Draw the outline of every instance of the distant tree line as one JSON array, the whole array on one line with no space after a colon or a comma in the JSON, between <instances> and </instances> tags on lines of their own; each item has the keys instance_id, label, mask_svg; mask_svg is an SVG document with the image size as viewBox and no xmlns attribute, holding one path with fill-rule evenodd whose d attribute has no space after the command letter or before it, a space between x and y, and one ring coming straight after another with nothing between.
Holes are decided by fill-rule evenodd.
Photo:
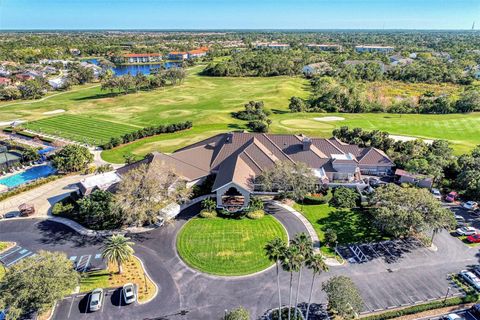
<instances>
[{"instance_id":1,"label":"distant tree line","mask_svg":"<svg viewBox=\"0 0 480 320\"><path fill-rule=\"evenodd\" d=\"M101 90L108 90L113 93L115 90L119 93L127 94L133 92L137 92L140 90L150 90L158 88L162 88L168 86L176 86L184 80L186 76L185 70L182 68L171 68L166 70L162 70L157 73L148 76L141 73L134 75L128 74L120 76L115 76L109 71L103 78L101 82Z\"/></svg>"},{"instance_id":2,"label":"distant tree line","mask_svg":"<svg viewBox=\"0 0 480 320\"><path fill-rule=\"evenodd\" d=\"M164 133L172 133L192 128L193 125L191 121L182 122L166 125L160 125L156 126L148 127L126 134L121 137L111 137L110 141L101 146L105 150L113 148L126 143L132 142L136 140Z\"/></svg>"},{"instance_id":3,"label":"distant tree line","mask_svg":"<svg viewBox=\"0 0 480 320\"><path fill-rule=\"evenodd\" d=\"M310 80L311 88L311 94L306 100L298 97L291 97L289 106L290 112L338 112L353 113L376 112L403 113L439 114L458 113L464 113L476 111L480 111L480 92L476 86L466 87L464 91L456 98L443 94L437 96L434 92L428 91L422 94L416 102L414 99L396 101L386 106L378 101L369 98L365 86L357 82L339 80L331 77L315 77Z\"/></svg>"},{"instance_id":4,"label":"distant tree line","mask_svg":"<svg viewBox=\"0 0 480 320\"><path fill-rule=\"evenodd\" d=\"M224 76L237 77L253 76L264 77L286 75L292 76L301 74L302 67L311 62L312 53L299 50L287 50L283 51L275 50L246 50L239 52L235 52L227 59L211 63L202 71L202 75L226 77Z\"/></svg>"},{"instance_id":5,"label":"distant tree line","mask_svg":"<svg viewBox=\"0 0 480 320\"><path fill-rule=\"evenodd\" d=\"M362 147L374 147L384 151L394 162L397 167L408 171L414 173L427 175L433 177L434 183L441 187L448 189L455 189L470 199L480 200L480 146L475 147L470 154L465 154L458 157L453 154L453 150L450 146L449 142L442 140L434 140L430 145L419 139L410 141L396 141L389 137L388 133L376 130L372 131L365 131L360 128L349 129L345 126L333 131L333 135L337 138L346 143L357 144Z\"/></svg>"}]
</instances>

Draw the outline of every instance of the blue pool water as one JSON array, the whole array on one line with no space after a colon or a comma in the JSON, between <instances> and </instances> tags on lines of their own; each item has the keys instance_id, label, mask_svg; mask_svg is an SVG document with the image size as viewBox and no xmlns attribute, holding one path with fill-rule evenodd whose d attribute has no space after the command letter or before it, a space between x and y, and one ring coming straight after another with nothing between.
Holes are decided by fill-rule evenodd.
<instances>
[{"instance_id":1,"label":"blue pool water","mask_svg":"<svg viewBox=\"0 0 480 320\"><path fill-rule=\"evenodd\" d=\"M44 177L48 176L55 172L55 170L52 166L44 165L43 166L39 166L28 169L26 171L10 176L6 178L0 179L0 184L4 185L10 188L16 187L25 183Z\"/></svg>"},{"instance_id":2,"label":"blue pool water","mask_svg":"<svg viewBox=\"0 0 480 320\"><path fill-rule=\"evenodd\" d=\"M134 65L121 65L115 66L112 70L115 75L119 76L124 75L129 73L132 75L136 75L137 73L141 73L147 75L159 69L159 68L163 68L168 69L174 67L180 67L181 64L173 62L165 62L163 63L142 64ZM86 61L98 65L98 59L88 59L83 61Z\"/></svg>"}]
</instances>

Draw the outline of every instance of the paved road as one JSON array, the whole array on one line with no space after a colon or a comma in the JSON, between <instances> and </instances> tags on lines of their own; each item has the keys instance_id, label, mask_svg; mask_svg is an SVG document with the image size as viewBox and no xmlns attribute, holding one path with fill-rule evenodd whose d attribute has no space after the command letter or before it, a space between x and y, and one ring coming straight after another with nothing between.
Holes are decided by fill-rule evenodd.
<instances>
[{"instance_id":1,"label":"paved road","mask_svg":"<svg viewBox=\"0 0 480 320\"><path fill-rule=\"evenodd\" d=\"M198 273L185 265L176 254L175 245L177 232L190 217L198 211L198 207L194 206L181 214L175 222L148 233L131 236L136 244L134 248L137 254L145 263L148 272L159 287L159 293L153 302L145 305L125 306L117 306L108 300L103 311L92 314L82 312L80 297L69 298L61 302L55 315L55 319L81 319L85 318L108 319L211 319L221 318L225 309L230 309L241 305L247 307L253 315L259 316L266 310L276 306L275 270L271 269L252 277L236 278L216 277ZM477 249L469 248L445 232L437 236L435 241L440 250L433 252L424 248L405 247L400 250L376 256L367 262L350 264L340 267L332 267L330 272L320 275L313 300L318 303L325 303L325 298L320 289L320 283L333 275L348 275L357 284L365 301L365 311L399 306L444 296L447 289L451 284L446 276L450 273L454 273L467 266L478 263ZM65 251L69 256L91 255L100 249L100 241L77 235L66 227L50 221L26 220L20 221L0 221L0 240L17 241L18 245L35 252L41 249ZM306 231L303 224L289 212L276 208L273 215L285 225L291 237L298 232ZM306 272L301 285L301 301L307 301L311 276ZM281 277L283 297L287 297L288 285L288 274L282 272ZM457 293L456 289L452 287L451 294ZM187 312L185 316L180 315L181 310Z\"/></svg>"}]
</instances>

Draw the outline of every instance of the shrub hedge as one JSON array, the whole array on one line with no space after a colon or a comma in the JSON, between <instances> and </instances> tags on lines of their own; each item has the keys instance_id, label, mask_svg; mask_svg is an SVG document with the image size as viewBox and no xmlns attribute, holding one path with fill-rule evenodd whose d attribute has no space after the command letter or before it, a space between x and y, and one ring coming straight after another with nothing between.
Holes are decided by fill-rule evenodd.
<instances>
[{"instance_id":1,"label":"shrub hedge","mask_svg":"<svg viewBox=\"0 0 480 320\"><path fill-rule=\"evenodd\" d=\"M265 214L264 210L254 210L256 211L251 211L246 214L247 217L254 220L260 219L264 217L265 215Z\"/></svg>"},{"instance_id":2,"label":"shrub hedge","mask_svg":"<svg viewBox=\"0 0 480 320\"><path fill-rule=\"evenodd\" d=\"M111 149L120 145L132 142L143 138L165 133L172 133L192 128L193 125L191 121L182 122L166 125L160 125L156 126L148 127L126 134L121 137L112 137L109 142L101 146L104 150Z\"/></svg>"},{"instance_id":3,"label":"shrub hedge","mask_svg":"<svg viewBox=\"0 0 480 320\"><path fill-rule=\"evenodd\" d=\"M417 305L398 310L389 311L384 313L365 317L362 317L362 320L382 320L395 318L407 315L410 315L426 311L468 303L477 302L479 298L478 294L470 294L463 297L455 297L447 299L444 304L442 299L437 301Z\"/></svg>"},{"instance_id":4,"label":"shrub hedge","mask_svg":"<svg viewBox=\"0 0 480 320\"><path fill-rule=\"evenodd\" d=\"M202 210L199 215L201 216L199 217L206 218L213 218L217 216L217 215L216 211L212 211Z\"/></svg>"}]
</instances>

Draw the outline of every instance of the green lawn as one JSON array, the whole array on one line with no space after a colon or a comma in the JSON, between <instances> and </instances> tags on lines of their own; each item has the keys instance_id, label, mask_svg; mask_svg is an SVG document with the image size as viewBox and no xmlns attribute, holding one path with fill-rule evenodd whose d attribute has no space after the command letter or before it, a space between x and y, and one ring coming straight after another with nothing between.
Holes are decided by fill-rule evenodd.
<instances>
[{"instance_id":1,"label":"green lawn","mask_svg":"<svg viewBox=\"0 0 480 320\"><path fill-rule=\"evenodd\" d=\"M327 254L334 254L334 250L324 245L323 244L325 237L325 230L332 229L336 231L339 245L345 245L350 243L375 241L387 239L373 226L371 220L367 213L360 210L338 209L331 207L327 204L317 205L305 205L295 204L294 208L305 216L313 226L317 234L322 245L321 250Z\"/></svg>"},{"instance_id":2,"label":"green lawn","mask_svg":"<svg viewBox=\"0 0 480 320\"><path fill-rule=\"evenodd\" d=\"M213 218L209 219L199 218L194 218L187 222L180 232L177 238L177 250L184 261L192 267L207 273L219 275L244 275L263 270L273 264L265 257L264 248L266 243L276 237L280 237L287 241L286 231L280 223L271 216L268 215L259 220L241 219L235 219Z\"/></svg>"},{"instance_id":3,"label":"green lawn","mask_svg":"<svg viewBox=\"0 0 480 320\"><path fill-rule=\"evenodd\" d=\"M101 270L99 271L94 271L82 274L82 277L80 281L80 292L88 292L93 290L97 288L105 288L109 287L109 281L110 275L109 271L105 270Z\"/></svg>"},{"instance_id":4,"label":"green lawn","mask_svg":"<svg viewBox=\"0 0 480 320\"><path fill-rule=\"evenodd\" d=\"M241 110L244 104L250 100L263 100L267 108L273 111L271 133L304 133L312 136L329 137L333 129L340 126L361 127L367 130L378 129L388 131L393 134L435 139L449 139L458 153L465 152L480 144L480 113L440 115L402 115L378 113L374 114L327 114L341 116L346 120L333 122L317 121L313 118L327 116L321 113L292 114L288 112L289 97L294 96L308 97L309 84L306 80L299 77L237 78L199 76L202 66L198 66L189 70L186 80L179 86L151 91L117 95L102 91L98 85L79 86L68 92L51 94L42 101L0 102L0 112L4 121L19 119L32 120L49 119L27 124L28 127L59 134L82 141L104 140L111 136L141 127L190 120L195 124L192 130L146 138L128 145L106 151L101 155L108 161L119 163L123 162L123 155L130 154L141 156L153 151L169 152L191 143L218 133L241 129L245 129L245 122L231 118L231 112ZM407 84L394 82L385 84L373 83L369 87L379 87L381 94L389 97L416 95L428 89L438 92L447 92L453 94L460 89L452 85ZM47 115L43 113L63 108L66 112L60 115Z\"/></svg>"},{"instance_id":5,"label":"green lawn","mask_svg":"<svg viewBox=\"0 0 480 320\"><path fill-rule=\"evenodd\" d=\"M67 138L72 140L84 142L92 144L102 144L109 141L111 137L119 137L139 129L142 127L135 127L130 125L111 122L92 117L69 114L64 114L27 123L24 127L38 132L50 134Z\"/></svg>"}]
</instances>

